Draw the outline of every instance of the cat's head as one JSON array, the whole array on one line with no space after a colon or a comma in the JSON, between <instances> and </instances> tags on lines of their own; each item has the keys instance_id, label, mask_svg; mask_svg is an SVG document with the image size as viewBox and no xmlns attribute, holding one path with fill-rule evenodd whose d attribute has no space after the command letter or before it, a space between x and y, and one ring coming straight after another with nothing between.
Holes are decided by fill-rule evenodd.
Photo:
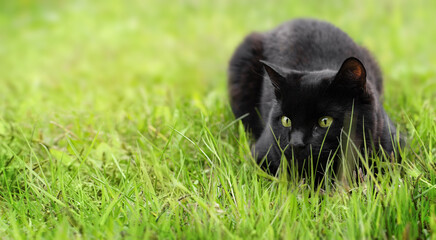
<instances>
[{"instance_id":1,"label":"cat's head","mask_svg":"<svg viewBox=\"0 0 436 240\"><path fill-rule=\"evenodd\" d=\"M363 138L363 128L370 130L373 125L374 96L368 86L365 67L358 59L352 57L345 60L340 68L335 70L326 70L307 72L285 69L268 62L262 61L268 77L274 89L275 100L268 119L266 131L270 131L285 153L287 159L294 159L300 170L306 166L309 160L318 161L322 168L328 157L333 155L338 148L343 129L348 127L354 120L356 134L355 139ZM280 152L272 150L268 155L271 171L275 171L280 160ZM255 148L261 148L272 144L265 138L260 138ZM323 170L318 167L318 172ZM257 158L263 158L262 154Z\"/></svg>"}]
</instances>

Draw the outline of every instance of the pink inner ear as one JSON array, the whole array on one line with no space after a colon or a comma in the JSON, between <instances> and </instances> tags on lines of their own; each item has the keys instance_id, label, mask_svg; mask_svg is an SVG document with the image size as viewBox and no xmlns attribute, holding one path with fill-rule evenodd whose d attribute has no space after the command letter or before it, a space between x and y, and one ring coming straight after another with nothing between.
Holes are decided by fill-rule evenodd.
<instances>
[{"instance_id":1,"label":"pink inner ear","mask_svg":"<svg viewBox=\"0 0 436 240\"><path fill-rule=\"evenodd\" d=\"M352 71L354 75L358 78L360 78L362 74L362 69L357 65L355 65Z\"/></svg>"}]
</instances>

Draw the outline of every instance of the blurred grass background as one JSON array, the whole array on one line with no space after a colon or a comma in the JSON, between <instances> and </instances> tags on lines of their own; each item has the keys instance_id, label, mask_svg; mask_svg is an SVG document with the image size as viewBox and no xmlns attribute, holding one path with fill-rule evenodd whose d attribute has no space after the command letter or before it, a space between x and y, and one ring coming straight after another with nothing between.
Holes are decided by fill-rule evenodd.
<instances>
[{"instance_id":1,"label":"blurred grass background","mask_svg":"<svg viewBox=\"0 0 436 240\"><path fill-rule=\"evenodd\" d=\"M204 160L198 149L180 136L170 144L175 129L202 147L207 130L223 148L235 168L243 167L256 176L255 168L236 154L246 148L250 142L237 140L237 127L224 128L234 120L229 107L226 86L226 70L228 61L235 48L249 32L268 30L287 20L298 17L311 17L329 21L348 33L354 40L372 51L382 67L385 79L385 106L388 113L406 134L412 150L408 156L412 159L423 159L433 166L435 153L436 55L434 44L436 33L434 29L436 1L375 1L259 1L197 1L193 0L167 1L148 0L144 1L38 1L26 0L12 1L0 0L0 124L1 158L0 213L5 214L0 225L0 231L6 231L15 220L15 231L40 231L43 237L50 228L56 228L55 217L42 213L36 216L45 218L48 228L26 225L26 219L39 219L35 216L20 215L17 206L47 210L47 207L28 205L22 201L42 201L36 190L33 194L26 186L26 181L34 181L35 174L48 177L37 186L47 190L47 185L53 184L53 195L60 194L55 185L64 177L77 184L81 194L87 195L95 208L87 213L91 216L100 216L105 206L91 191L84 190L80 184L96 185L94 171L102 171L105 179L114 186L129 179L135 188L150 187L161 204L156 203L155 209L163 209L165 196L173 194L171 182L160 179L160 173L149 170L150 177L160 180L149 185L137 179L139 173L130 169L129 163L135 154L143 154L145 159L157 159L165 161L145 160L147 169L159 168L152 164L162 164L162 171L169 175L186 174L181 184L190 189L193 179L200 178ZM86 235L87 224L95 218L81 216L82 234ZM120 160L119 166L112 162L109 156ZM414 175L416 182L421 170L417 168ZM79 208L71 198L67 203ZM435 176L426 179L434 185ZM419 228L413 228L415 236L419 233ZM183 158L187 163L174 163ZM157 149L168 149L168 153L161 152ZM7 232L6 236L21 236ZM54 201L44 195L47 202ZM159 224L153 230L159 232Z\"/></svg>"},{"instance_id":2,"label":"blurred grass background","mask_svg":"<svg viewBox=\"0 0 436 240\"><path fill-rule=\"evenodd\" d=\"M354 39L374 52L381 65L386 77L387 94L402 94L394 86L408 82L422 86L427 76L434 75L435 51L432 46L435 34L431 27L434 17L432 11L434 3L430 1L417 1L412 4L405 1L367 1L363 4L357 1L340 1L326 2L310 1L291 3L276 1L265 3L261 1L216 1L212 2L194 1L172 1L165 3L158 1L108 1L104 3L92 3L88 1L3 1L1 8L1 65L4 84L2 91L3 102L13 98L18 108L37 109L41 108L37 118L48 116L54 112L86 109L98 113L125 107L131 105L145 111L146 105L156 104L169 105L196 97L203 101L204 96L216 92L224 100L227 61L238 43L248 32L267 30L286 20L297 17L313 17L330 21L351 35ZM140 98L144 103L142 107L135 104Z\"/></svg>"}]
</instances>

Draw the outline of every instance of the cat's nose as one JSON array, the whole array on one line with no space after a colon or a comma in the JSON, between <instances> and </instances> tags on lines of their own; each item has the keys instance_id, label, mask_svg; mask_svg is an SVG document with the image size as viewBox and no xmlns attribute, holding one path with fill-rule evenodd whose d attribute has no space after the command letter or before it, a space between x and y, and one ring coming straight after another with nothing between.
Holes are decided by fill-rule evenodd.
<instances>
[{"instance_id":1,"label":"cat's nose","mask_svg":"<svg viewBox=\"0 0 436 240\"><path fill-rule=\"evenodd\" d=\"M304 144L291 144L292 149L297 150L298 150L298 151L303 149L305 146Z\"/></svg>"},{"instance_id":2,"label":"cat's nose","mask_svg":"<svg viewBox=\"0 0 436 240\"><path fill-rule=\"evenodd\" d=\"M300 150L305 147L305 145L303 141L303 136L304 138L303 132L299 131L293 131L290 136L290 141L289 143L294 150Z\"/></svg>"}]
</instances>

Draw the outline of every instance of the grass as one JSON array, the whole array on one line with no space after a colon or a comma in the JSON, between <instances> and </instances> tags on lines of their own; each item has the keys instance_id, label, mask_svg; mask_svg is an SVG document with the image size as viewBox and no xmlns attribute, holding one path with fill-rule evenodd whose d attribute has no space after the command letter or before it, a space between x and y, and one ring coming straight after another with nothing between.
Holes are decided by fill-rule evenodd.
<instances>
[{"instance_id":1,"label":"grass","mask_svg":"<svg viewBox=\"0 0 436 240\"><path fill-rule=\"evenodd\" d=\"M44 238L52 239L89 238L105 239L134 238L264 238L371 238L436 239L436 113L436 56L433 26L436 5L434 1L307 1L301 2L271 1L132 1L127 4L121 1L22 1L0 1L0 237L7 239ZM408 146L402 154L404 160L401 166L386 165L387 173L350 189L334 188L321 191L299 182L269 177L259 169L250 156L250 140L231 113L226 90L226 67L233 50L246 34L255 30L267 30L288 19L302 16L314 17L330 21L345 31L375 54L384 72L385 80L385 109L405 134Z\"/></svg>"}]
</instances>

